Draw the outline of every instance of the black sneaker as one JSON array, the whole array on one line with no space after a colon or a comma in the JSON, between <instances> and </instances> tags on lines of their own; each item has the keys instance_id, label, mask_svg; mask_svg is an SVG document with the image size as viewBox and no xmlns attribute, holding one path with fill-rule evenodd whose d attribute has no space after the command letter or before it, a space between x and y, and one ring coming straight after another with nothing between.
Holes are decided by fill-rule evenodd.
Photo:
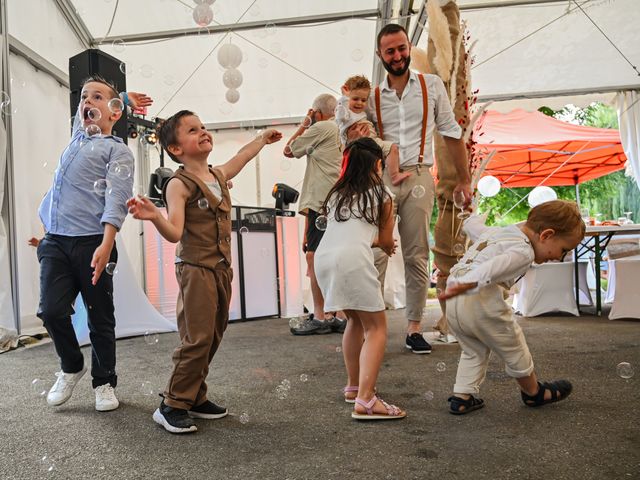
<instances>
[{"instance_id":1,"label":"black sneaker","mask_svg":"<svg viewBox=\"0 0 640 480\"><path fill-rule=\"evenodd\" d=\"M208 419L216 419L224 417L229 413L226 408L219 406L212 402L207 400L199 406L194 407L188 411L188 415L193 418Z\"/></svg>"},{"instance_id":2,"label":"black sneaker","mask_svg":"<svg viewBox=\"0 0 640 480\"><path fill-rule=\"evenodd\" d=\"M304 335L323 334L327 334L332 332L329 322L319 321L314 318L313 314L310 314L308 318L297 327L295 328L290 328L291 333L294 335Z\"/></svg>"},{"instance_id":3,"label":"black sneaker","mask_svg":"<svg viewBox=\"0 0 640 480\"><path fill-rule=\"evenodd\" d=\"M329 320L325 320L330 326L332 332L341 334L344 333L347 324L347 320L344 320L339 318L335 316L334 316Z\"/></svg>"},{"instance_id":4,"label":"black sneaker","mask_svg":"<svg viewBox=\"0 0 640 480\"><path fill-rule=\"evenodd\" d=\"M426 341L421 333L416 332L406 336L406 348L412 351L412 353L419 354L430 354L432 350L431 345Z\"/></svg>"},{"instance_id":5,"label":"black sneaker","mask_svg":"<svg viewBox=\"0 0 640 480\"><path fill-rule=\"evenodd\" d=\"M187 410L183 409L174 408L167 405L163 401L158 409L153 414L153 420L157 423L162 426L168 431L172 433L187 433L197 431L197 428L192 418L188 414Z\"/></svg>"}]
</instances>

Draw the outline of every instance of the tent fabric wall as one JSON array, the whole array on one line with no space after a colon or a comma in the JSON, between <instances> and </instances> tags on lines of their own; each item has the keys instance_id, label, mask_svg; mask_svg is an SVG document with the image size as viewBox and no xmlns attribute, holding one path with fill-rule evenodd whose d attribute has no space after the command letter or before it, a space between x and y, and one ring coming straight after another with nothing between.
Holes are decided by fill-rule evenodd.
<instances>
[{"instance_id":1,"label":"tent fabric wall","mask_svg":"<svg viewBox=\"0 0 640 480\"><path fill-rule=\"evenodd\" d=\"M616 98L616 102L618 113L620 135L622 140L623 147L628 160L627 167L640 188L640 91L630 91L628 92L620 92Z\"/></svg>"}]
</instances>

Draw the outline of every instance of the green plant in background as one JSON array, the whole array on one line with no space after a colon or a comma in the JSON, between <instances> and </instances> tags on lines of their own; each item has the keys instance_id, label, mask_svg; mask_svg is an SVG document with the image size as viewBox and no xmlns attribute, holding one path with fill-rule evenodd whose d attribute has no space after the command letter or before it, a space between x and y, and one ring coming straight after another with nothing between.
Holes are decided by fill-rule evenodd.
<instances>
[{"instance_id":1,"label":"green plant in background","mask_svg":"<svg viewBox=\"0 0 640 480\"><path fill-rule=\"evenodd\" d=\"M600 212L602 220L615 220L620 217L624 216L624 212L629 211L633 212L632 220L640 222L640 190L632 178L626 176L624 171L619 171L608 175L580 184L580 203L583 208L588 208L592 216ZM500 225L512 224L525 220L530 209L525 199L515 206L520 200L530 192L533 188L517 188L509 189L504 188L493 198L481 198L479 202L479 211L488 213L487 224ZM540 107L539 111L545 114L571 123L602 128L618 128L618 120L615 108L602 103L593 103L585 108L568 105L557 111L545 106ZM575 189L574 185L564 187L553 187L560 199L576 200Z\"/></svg>"}]
</instances>

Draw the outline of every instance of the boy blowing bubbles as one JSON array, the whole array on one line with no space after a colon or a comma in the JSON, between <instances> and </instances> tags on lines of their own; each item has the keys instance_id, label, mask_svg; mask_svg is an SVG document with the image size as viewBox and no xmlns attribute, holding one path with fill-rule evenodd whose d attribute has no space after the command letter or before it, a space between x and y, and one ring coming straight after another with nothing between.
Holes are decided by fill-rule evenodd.
<instances>
[{"instance_id":1,"label":"boy blowing bubbles","mask_svg":"<svg viewBox=\"0 0 640 480\"><path fill-rule=\"evenodd\" d=\"M173 353L174 368L160 406L153 414L154 421L172 433L186 433L198 430L192 418L213 419L227 416L227 409L208 400L206 380L210 363L219 345L227 325L232 280L231 259L231 203L227 182L238 174L266 145L279 141L282 136L280 132L269 129L240 149L234 157L222 165L213 168L206 164L213 145L213 137L193 112L183 110L166 120L159 129L160 142L171 158L181 165L165 186L163 192L167 209L167 219L149 199L139 196L128 201L129 212L137 219L151 221L166 240L179 243L176 249L176 273L179 289L176 313L181 343Z\"/></svg>"}]
</instances>

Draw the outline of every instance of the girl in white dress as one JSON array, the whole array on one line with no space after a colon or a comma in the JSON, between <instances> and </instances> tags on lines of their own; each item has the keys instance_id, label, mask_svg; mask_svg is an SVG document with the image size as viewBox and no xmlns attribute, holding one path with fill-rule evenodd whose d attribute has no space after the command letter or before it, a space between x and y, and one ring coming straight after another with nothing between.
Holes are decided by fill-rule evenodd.
<instances>
[{"instance_id":1,"label":"girl in white dress","mask_svg":"<svg viewBox=\"0 0 640 480\"><path fill-rule=\"evenodd\" d=\"M371 138L361 138L346 146L343 158L342 174L327 196L323 209L327 219L326 230L315 255L315 265L317 281L325 299L325 311L344 310L348 319L343 338L343 353L347 376L347 385L344 390L347 403L355 403L352 417L361 420L399 419L406 416L406 412L379 399L375 394L375 386L384 354L387 334L385 307L377 271L375 267L372 247L379 247L389 255L395 253L396 246L392 234L394 225L392 195L384 185L382 178L382 150Z\"/></svg>"}]
</instances>

